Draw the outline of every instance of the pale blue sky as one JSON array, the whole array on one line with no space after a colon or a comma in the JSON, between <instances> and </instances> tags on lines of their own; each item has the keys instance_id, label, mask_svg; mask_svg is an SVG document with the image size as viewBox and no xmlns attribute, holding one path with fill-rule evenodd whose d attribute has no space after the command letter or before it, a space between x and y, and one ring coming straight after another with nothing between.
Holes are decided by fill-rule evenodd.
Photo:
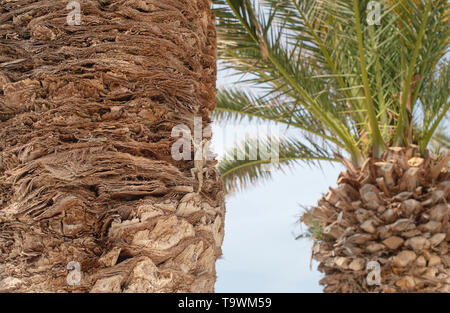
<instances>
[{"instance_id":1,"label":"pale blue sky","mask_svg":"<svg viewBox=\"0 0 450 313\"><path fill-rule=\"evenodd\" d=\"M315 168L296 166L292 172L285 175L281 173L275 174L273 180L261 186L254 187L247 191L238 194L227 199L227 212L225 226L225 237L223 247L223 259L218 260L217 267L218 279L216 285L216 292L321 292L321 288L318 282L322 276L316 269L318 264L313 264L313 270L309 270L309 261L312 242L307 239L295 240L295 235L300 233L300 225L297 221L302 209L299 204L313 205L327 189L335 184L340 169L324 164L323 171Z\"/></svg>"},{"instance_id":2,"label":"pale blue sky","mask_svg":"<svg viewBox=\"0 0 450 313\"><path fill-rule=\"evenodd\" d=\"M225 237L223 245L223 256L217 263L217 274L218 278L215 288L216 292L321 292L322 289L318 282L323 275L317 271L317 264L313 262L313 270L309 269L309 263L312 241L305 239L295 240L295 236L302 232L298 220L303 206L315 205L322 195L327 192L329 186L335 186L339 172L343 169L339 164L322 163L322 169L305 165L297 165L285 174L275 171L272 180L226 198L227 209L225 225ZM226 148L232 146L230 139L234 137L233 128L224 128L217 124L213 124L213 132L216 136L213 140L212 148L221 157ZM233 78L225 77L222 71L219 76L219 86L236 84ZM253 134L257 133L257 129L249 126L248 131Z\"/></svg>"}]
</instances>

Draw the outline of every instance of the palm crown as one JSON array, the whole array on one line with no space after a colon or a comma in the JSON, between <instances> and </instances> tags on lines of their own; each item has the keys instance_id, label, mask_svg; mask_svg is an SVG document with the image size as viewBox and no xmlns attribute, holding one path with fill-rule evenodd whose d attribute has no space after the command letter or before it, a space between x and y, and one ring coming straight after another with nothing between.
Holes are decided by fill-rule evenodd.
<instances>
[{"instance_id":1,"label":"palm crown","mask_svg":"<svg viewBox=\"0 0 450 313\"><path fill-rule=\"evenodd\" d=\"M225 68L241 74L252 74L246 79L264 92L251 92L238 87L219 90L217 108L214 114L219 121L237 120L245 117L275 122L300 130L302 135L280 139L279 157L281 166L289 166L297 161L343 161L342 155L344 151L355 166L360 166L369 155L378 159L387 147L417 145L423 155L432 141L448 147L448 137L439 128L446 116L448 109L450 68L446 55L448 47L448 5L446 0L424 1L420 0L380 1L379 23L368 23L374 13L372 3L366 0L269 0L215 0L219 41L219 56ZM228 191L240 188L259 179L269 177L271 172L262 171L263 160L227 158L218 165ZM236 147L245 153L255 142L250 140Z\"/></svg>"}]
</instances>

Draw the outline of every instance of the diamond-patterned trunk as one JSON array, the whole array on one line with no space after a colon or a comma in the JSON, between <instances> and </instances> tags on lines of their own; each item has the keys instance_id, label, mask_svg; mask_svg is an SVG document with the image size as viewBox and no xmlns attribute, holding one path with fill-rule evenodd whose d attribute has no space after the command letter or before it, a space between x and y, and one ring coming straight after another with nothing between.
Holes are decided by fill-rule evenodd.
<instances>
[{"instance_id":1,"label":"diamond-patterned trunk","mask_svg":"<svg viewBox=\"0 0 450 313\"><path fill-rule=\"evenodd\" d=\"M346 171L342 172L338 180L338 187L333 189L319 202L318 206L305 213L302 219L308 226L315 240L312 253L315 260L319 261L319 270L326 275L319 283L325 285L324 292L450 292L450 259L448 243L450 238L449 215L450 176L447 167L450 157L430 155L420 158L415 147L410 148L390 148L380 160L368 159L360 169L356 169L348 162Z\"/></svg>"}]
</instances>

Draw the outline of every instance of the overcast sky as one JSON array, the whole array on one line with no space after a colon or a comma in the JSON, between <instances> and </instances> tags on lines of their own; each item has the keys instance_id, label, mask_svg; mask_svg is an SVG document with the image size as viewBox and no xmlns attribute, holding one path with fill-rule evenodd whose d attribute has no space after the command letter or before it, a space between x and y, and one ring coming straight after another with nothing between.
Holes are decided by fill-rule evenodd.
<instances>
[{"instance_id":1,"label":"overcast sky","mask_svg":"<svg viewBox=\"0 0 450 313\"><path fill-rule=\"evenodd\" d=\"M225 226L225 237L223 245L223 256L217 263L217 274L218 278L215 288L217 292L321 292L322 289L318 282L323 275L317 271L317 263L313 263L313 270L309 269L309 263L312 241L308 239L295 240L295 236L302 232L298 220L303 206L315 205L322 195L327 192L329 186L335 186L338 175L342 168L337 164L322 163L322 169L305 165L298 165L286 173L274 172L273 179L267 182L231 196L226 199L227 207ZM233 146L233 138L239 139L243 134L235 134L238 127L222 127L218 124L213 124L213 140L212 149L221 157L226 149ZM226 85L232 85L236 82L221 72L219 76L219 87ZM249 133L257 134L268 126L250 126L245 123L236 126L246 126Z\"/></svg>"},{"instance_id":2,"label":"overcast sky","mask_svg":"<svg viewBox=\"0 0 450 313\"><path fill-rule=\"evenodd\" d=\"M335 184L339 170L325 164L323 170L297 166L291 174L285 175L280 173L275 175L273 180L267 183L236 195L227 199L227 212L225 226L225 237L223 247L223 258L218 261L217 266L218 279L216 285L216 292L321 292L321 288L318 282L322 276L316 269L318 264L313 264L313 270L309 270L309 261L312 242L307 239L295 240L295 235L300 233L300 226L297 222L301 209L300 204L311 205L317 202L322 192L326 191L328 186Z\"/></svg>"}]
</instances>

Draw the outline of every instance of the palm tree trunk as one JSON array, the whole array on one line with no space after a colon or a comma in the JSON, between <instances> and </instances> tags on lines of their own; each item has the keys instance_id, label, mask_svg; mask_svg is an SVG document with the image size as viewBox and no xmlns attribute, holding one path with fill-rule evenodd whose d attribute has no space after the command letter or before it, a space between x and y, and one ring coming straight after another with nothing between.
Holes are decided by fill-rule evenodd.
<instances>
[{"instance_id":1,"label":"palm tree trunk","mask_svg":"<svg viewBox=\"0 0 450 313\"><path fill-rule=\"evenodd\" d=\"M360 170L350 166L340 175L337 188L333 188L324 198L320 200L318 206L306 213L302 219L310 228L316 240L313 249L313 258L320 262L318 269L326 275L321 281L326 292L450 292L450 256L449 252L450 228L449 220L450 212L450 176L447 165L450 157L431 155L421 158L416 148L401 148L393 147L386 152L380 160L368 159Z\"/></svg>"},{"instance_id":2,"label":"palm tree trunk","mask_svg":"<svg viewBox=\"0 0 450 313\"><path fill-rule=\"evenodd\" d=\"M171 147L176 138L170 137L174 125L185 124L191 127L195 116L202 116L205 127L210 121L208 115L215 105L216 57L216 36L210 0L126 0L80 1L80 25L68 25L67 17L74 7L66 8L67 1L39 0L0 1L0 292L213 292L216 277L215 261L221 254L225 208L222 182L218 175L205 179L201 193L197 195L198 182L191 177L192 161L175 161L171 156ZM216 162L212 161L206 165L213 168Z\"/></svg>"}]
</instances>

